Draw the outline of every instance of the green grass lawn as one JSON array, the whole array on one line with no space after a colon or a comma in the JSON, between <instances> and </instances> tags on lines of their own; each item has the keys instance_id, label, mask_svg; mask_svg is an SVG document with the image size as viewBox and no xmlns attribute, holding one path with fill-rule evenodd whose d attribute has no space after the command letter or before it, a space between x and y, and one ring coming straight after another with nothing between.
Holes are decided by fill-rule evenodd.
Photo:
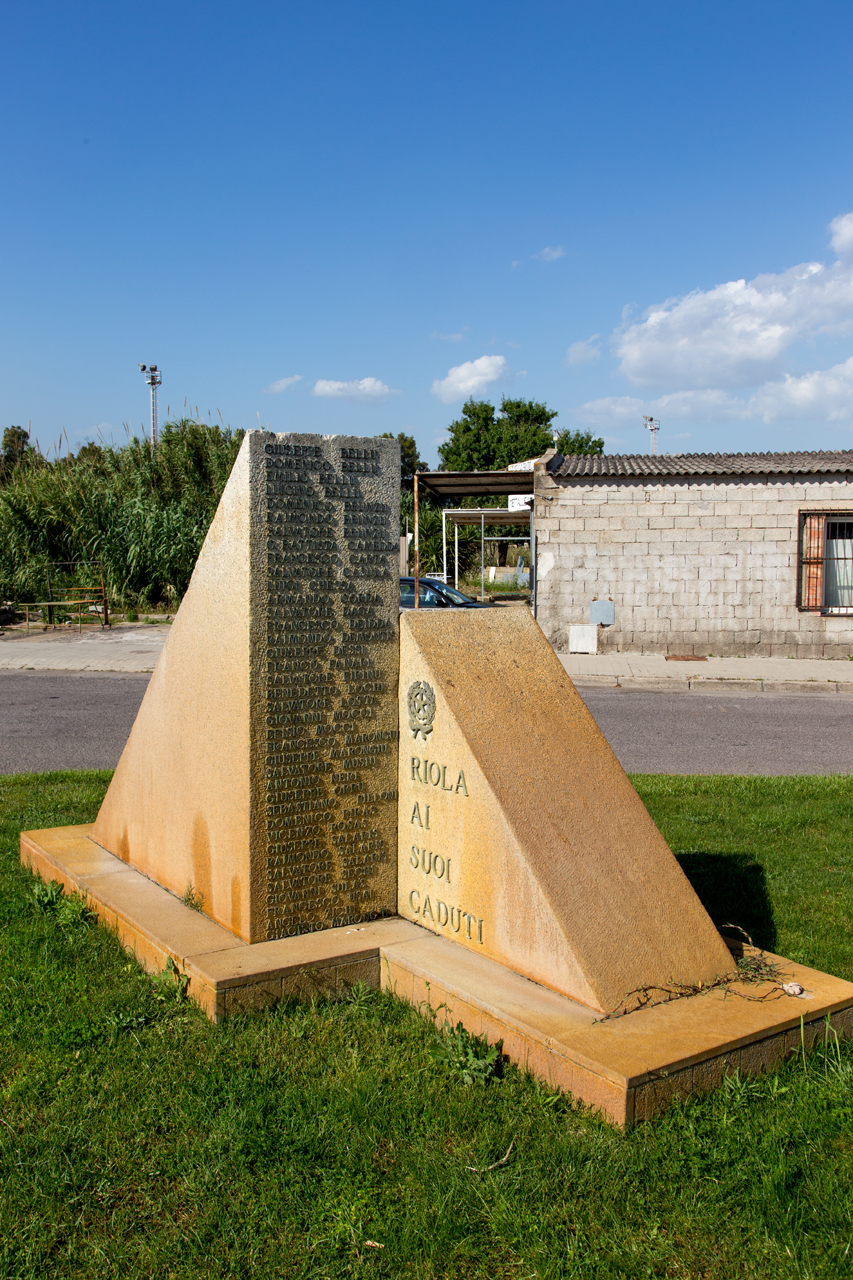
<instances>
[{"instance_id":1,"label":"green grass lawn","mask_svg":"<svg viewBox=\"0 0 853 1280\"><path fill-rule=\"evenodd\" d=\"M489 581L486 576L485 587L486 594L523 594L529 596L529 589L528 585L519 586L515 578L503 580ZM478 597L481 587L481 579L479 575L460 581L459 589L467 594Z\"/></svg>"},{"instance_id":2,"label":"green grass lawn","mask_svg":"<svg viewBox=\"0 0 853 1280\"><path fill-rule=\"evenodd\" d=\"M853 1052L845 1045L798 1059L756 1082L734 1078L713 1095L676 1106L660 1119L624 1135L512 1068L485 1084L466 1084L439 1052L440 1033L403 1003L359 988L343 1003L292 1004L216 1028L180 998L172 977L150 980L110 936L66 903L53 902L18 865L18 830L92 820L110 775L89 773L0 778L0 1274L4 1277L578 1277L839 1277L853 1271ZM641 778L635 783L717 923L740 923L762 944L845 977L853 977L849 861L853 852L853 778Z\"/></svg>"}]
</instances>

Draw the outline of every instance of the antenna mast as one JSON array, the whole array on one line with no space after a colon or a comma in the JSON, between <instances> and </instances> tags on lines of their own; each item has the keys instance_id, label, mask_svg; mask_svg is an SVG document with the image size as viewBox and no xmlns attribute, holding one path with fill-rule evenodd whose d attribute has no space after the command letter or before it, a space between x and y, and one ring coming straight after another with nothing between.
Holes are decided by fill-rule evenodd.
<instances>
[{"instance_id":1,"label":"antenna mast","mask_svg":"<svg viewBox=\"0 0 853 1280\"><path fill-rule=\"evenodd\" d=\"M643 417L644 426L650 433L650 452L651 456L657 456L657 434L660 429L660 422L649 415Z\"/></svg>"},{"instance_id":2,"label":"antenna mast","mask_svg":"<svg viewBox=\"0 0 853 1280\"><path fill-rule=\"evenodd\" d=\"M156 446L158 429L158 389L161 384L161 373L156 365L147 366L139 363L139 370L144 374L146 383L150 387L151 407L151 443L152 453Z\"/></svg>"}]
</instances>

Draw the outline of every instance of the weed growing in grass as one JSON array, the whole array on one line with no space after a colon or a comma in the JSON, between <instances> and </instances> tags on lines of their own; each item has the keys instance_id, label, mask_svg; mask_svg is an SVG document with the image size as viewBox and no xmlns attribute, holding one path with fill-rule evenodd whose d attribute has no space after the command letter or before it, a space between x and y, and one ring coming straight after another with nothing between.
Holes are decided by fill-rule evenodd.
<instances>
[{"instance_id":1,"label":"weed growing in grass","mask_svg":"<svg viewBox=\"0 0 853 1280\"><path fill-rule=\"evenodd\" d=\"M190 982L189 976L181 970L172 957L168 956L163 973L155 976L153 980L159 987L158 997L161 1001L167 999L169 993L175 995L178 1000L186 1000Z\"/></svg>"},{"instance_id":2,"label":"weed growing in grass","mask_svg":"<svg viewBox=\"0 0 853 1280\"><path fill-rule=\"evenodd\" d=\"M346 999L349 1010L356 1014L361 1014L373 1003L375 995L373 988L362 982L356 982L350 989Z\"/></svg>"},{"instance_id":3,"label":"weed growing in grass","mask_svg":"<svg viewBox=\"0 0 853 1280\"><path fill-rule=\"evenodd\" d=\"M312 1249L316 1250L320 1246L329 1242L334 1249L355 1257L361 1263L360 1248L381 1248L385 1246L367 1238L364 1225L365 1220L374 1208L371 1195L366 1189L355 1187L346 1198L340 1197L329 1205L323 1225L327 1235L313 1242Z\"/></svg>"},{"instance_id":4,"label":"weed growing in grass","mask_svg":"<svg viewBox=\"0 0 853 1280\"><path fill-rule=\"evenodd\" d=\"M471 1035L460 1020L453 1028L449 1021L445 1021L440 1037L432 1046L432 1055L435 1061L448 1068L450 1072L466 1085L483 1084L502 1075L502 1040L490 1046L486 1038Z\"/></svg>"},{"instance_id":5,"label":"weed growing in grass","mask_svg":"<svg viewBox=\"0 0 853 1280\"><path fill-rule=\"evenodd\" d=\"M31 900L36 909L45 914L52 915L61 927L69 929L88 926L96 921L97 917L87 906L84 900L77 894L65 895L62 885L54 879L48 884L36 877L31 888Z\"/></svg>"}]
</instances>

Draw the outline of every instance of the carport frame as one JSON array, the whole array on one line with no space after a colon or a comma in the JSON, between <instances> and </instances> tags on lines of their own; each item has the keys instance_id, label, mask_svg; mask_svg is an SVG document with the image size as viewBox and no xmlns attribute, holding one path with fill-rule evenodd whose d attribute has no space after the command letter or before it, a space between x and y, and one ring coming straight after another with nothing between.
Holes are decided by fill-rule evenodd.
<instances>
[{"instance_id":1,"label":"carport frame","mask_svg":"<svg viewBox=\"0 0 853 1280\"><path fill-rule=\"evenodd\" d=\"M481 596L485 596L484 555L484 541L527 541L533 547L532 505L525 510L520 509L458 508L442 509L443 575L447 582L447 521L455 525L455 550L454 585L458 590L458 526L479 526L481 534ZM485 536L484 531L486 521L491 525L504 526L520 526L527 523L530 531L526 536L513 537Z\"/></svg>"},{"instance_id":2,"label":"carport frame","mask_svg":"<svg viewBox=\"0 0 853 1280\"><path fill-rule=\"evenodd\" d=\"M536 544L533 515L534 472L501 470L486 472L423 472L414 474L414 608L419 608L419 483L438 498L476 496L530 496L527 520L529 527L528 538L530 549L531 602L534 618L536 613ZM450 515L456 526L456 581L458 586L458 524L481 525L481 596L485 596L484 558L485 526L487 513L488 523L496 525L522 525L526 522L522 512L511 511L507 508L442 508L443 556L443 575L446 582L447 574L446 518Z\"/></svg>"}]
</instances>

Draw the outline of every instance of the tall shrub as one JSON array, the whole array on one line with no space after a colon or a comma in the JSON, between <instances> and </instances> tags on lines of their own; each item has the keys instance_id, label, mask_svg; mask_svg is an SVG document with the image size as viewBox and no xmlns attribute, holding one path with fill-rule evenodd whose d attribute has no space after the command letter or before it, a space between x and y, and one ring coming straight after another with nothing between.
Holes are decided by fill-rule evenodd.
<instances>
[{"instance_id":1,"label":"tall shrub","mask_svg":"<svg viewBox=\"0 0 853 1280\"><path fill-rule=\"evenodd\" d=\"M99 570L83 562L100 560L110 603L126 606L176 605L182 596L245 433L186 419L165 424L157 448L152 452L148 443L135 438L123 447L86 446L76 455L50 462L39 455L25 458L8 476L0 491L0 596L19 601L46 599L48 571L53 585L97 586ZM71 562L62 570L59 562Z\"/></svg>"}]
</instances>

